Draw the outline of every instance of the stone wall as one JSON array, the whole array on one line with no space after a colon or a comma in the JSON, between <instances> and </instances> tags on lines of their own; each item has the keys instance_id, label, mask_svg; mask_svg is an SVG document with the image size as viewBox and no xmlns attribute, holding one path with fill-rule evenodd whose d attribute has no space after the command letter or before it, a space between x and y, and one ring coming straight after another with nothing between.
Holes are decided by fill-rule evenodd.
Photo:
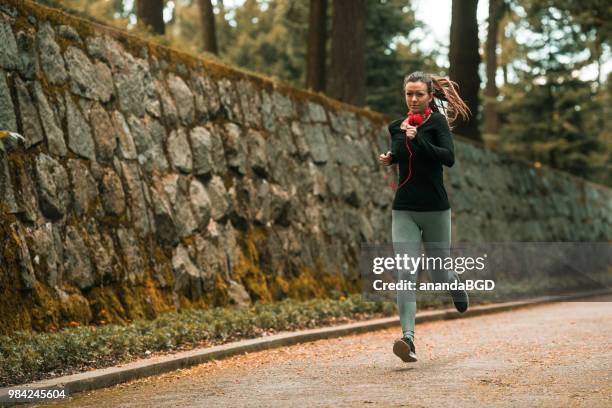
<instances>
[{"instance_id":1,"label":"stone wall","mask_svg":"<svg viewBox=\"0 0 612 408\"><path fill-rule=\"evenodd\" d=\"M186 307L203 307L287 298L304 298L358 290L357 258L361 242L388 242L390 238L390 205L394 195L375 157L387 148L386 116L346 106L324 97L288 87L245 72L168 49L34 3L10 0L0 7L0 129L19 131L27 139L24 145L6 142L0 154L0 332L10 332L18 329L51 330L66 326L128 321ZM444 174L453 210L453 237L454 241L610 240L611 191L550 169L538 169L467 142L456 139L456 164Z\"/></svg>"}]
</instances>

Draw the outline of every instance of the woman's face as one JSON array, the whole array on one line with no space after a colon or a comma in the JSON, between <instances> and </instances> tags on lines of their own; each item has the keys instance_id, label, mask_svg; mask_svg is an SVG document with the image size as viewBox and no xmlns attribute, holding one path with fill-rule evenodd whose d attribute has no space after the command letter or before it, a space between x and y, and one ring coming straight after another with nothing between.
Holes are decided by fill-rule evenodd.
<instances>
[{"instance_id":1,"label":"woman's face","mask_svg":"<svg viewBox=\"0 0 612 408\"><path fill-rule=\"evenodd\" d=\"M423 113L430 102L433 98L433 95L427 93L427 84L421 81L411 82L406 83L405 88L405 96L406 104L410 112L415 113Z\"/></svg>"}]
</instances>

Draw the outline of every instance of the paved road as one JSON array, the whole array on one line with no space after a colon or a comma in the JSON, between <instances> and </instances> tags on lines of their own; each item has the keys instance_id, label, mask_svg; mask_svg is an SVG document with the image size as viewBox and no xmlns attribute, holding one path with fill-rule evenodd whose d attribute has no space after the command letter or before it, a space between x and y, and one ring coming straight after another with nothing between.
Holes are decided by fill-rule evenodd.
<instances>
[{"instance_id":1,"label":"paved road","mask_svg":"<svg viewBox=\"0 0 612 408\"><path fill-rule=\"evenodd\" d=\"M598 298L602 302L567 302L543 305L485 316L427 323L417 325L416 347L419 359L418 363L404 363L392 354L392 344L400 328L327 340L238 356L226 360L211 362L189 369L76 396L62 406L79 407L138 407L161 406L186 407L299 407L310 406L356 407L438 407L442 406L463 407L612 407L612 296Z\"/></svg>"}]
</instances>

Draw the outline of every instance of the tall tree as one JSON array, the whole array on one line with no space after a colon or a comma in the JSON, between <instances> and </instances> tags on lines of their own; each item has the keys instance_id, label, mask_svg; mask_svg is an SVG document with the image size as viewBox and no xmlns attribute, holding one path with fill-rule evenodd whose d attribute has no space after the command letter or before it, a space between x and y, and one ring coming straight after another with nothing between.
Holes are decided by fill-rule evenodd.
<instances>
[{"instance_id":1,"label":"tall tree","mask_svg":"<svg viewBox=\"0 0 612 408\"><path fill-rule=\"evenodd\" d=\"M227 6L227 15L234 15L228 26L229 40L225 43L220 43L223 59L230 63L269 75L292 83L297 86L303 87L305 80L306 45L308 34L308 3L300 1L270 0L264 3L253 0L246 0L240 7L232 6Z\"/></svg>"},{"instance_id":2,"label":"tall tree","mask_svg":"<svg viewBox=\"0 0 612 408\"><path fill-rule=\"evenodd\" d=\"M477 6L478 0L452 0L452 16L450 34L449 60L450 64L449 75L451 79L457 82L460 88L460 94L466 102L472 113L471 117L467 120L458 119L455 132L469 138L480 141L481 137L478 125L480 79L478 73L478 69L480 61L477 16Z\"/></svg>"},{"instance_id":3,"label":"tall tree","mask_svg":"<svg viewBox=\"0 0 612 408\"><path fill-rule=\"evenodd\" d=\"M165 27L163 17L164 0L137 0L137 17L139 24L150 27L154 33L162 35L165 33Z\"/></svg>"},{"instance_id":4,"label":"tall tree","mask_svg":"<svg viewBox=\"0 0 612 408\"><path fill-rule=\"evenodd\" d=\"M200 11L200 20L203 38L203 50L214 54L218 54L218 50L215 23L215 17L212 5L211 0L198 0Z\"/></svg>"},{"instance_id":5,"label":"tall tree","mask_svg":"<svg viewBox=\"0 0 612 408\"><path fill-rule=\"evenodd\" d=\"M593 0L577 5L575 11L566 0L527 0L518 5L513 3L513 11L521 16L510 26L508 35L513 39L518 51L510 65L516 79L502 88L503 101L499 106L502 117L500 133L503 149L520 154L524 158L541 162L609 185L609 148L610 128L602 118L606 113L606 91L598 92L597 81L582 80L578 72L595 62L597 55L585 53L608 29L605 24L593 27L593 31L586 31L584 23L590 20L577 9L587 7L594 15L605 15L606 4ZM519 41L519 32L529 40Z\"/></svg>"},{"instance_id":6,"label":"tall tree","mask_svg":"<svg viewBox=\"0 0 612 408\"><path fill-rule=\"evenodd\" d=\"M512 3L509 0L508 5L508 10L500 21L498 30L504 34L498 37L500 55L498 62L501 67L503 76L503 84L505 85L509 83L509 74L512 63L515 59L519 58L520 48L517 44L514 37L507 35L506 31L511 31L511 29L517 25L517 20L521 19L516 13L512 12L512 8L510 7Z\"/></svg>"},{"instance_id":7,"label":"tall tree","mask_svg":"<svg viewBox=\"0 0 612 408\"><path fill-rule=\"evenodd\" d=\"M420 41L421 32L413 30L421 25L416 19L414 9L406 5L406 0L368 0L367 7L366 34L366 102L368 107L372 109L394 117L398 117L406 114L406 110L404 94L402 87L404 77L414 71L420 70L428 72L439 73L440 69L435 62L438 52L434 50L426 56L416 46Z\"/></svg>"},{"instance_id":8,"label":"tall tree","mask_svg":"<svg viewBox=\"0 0 612 408\"><path fill-rule=\"evenodd\" d=\"M366 89L365 50L366 0L333 0L330 75L326 86L328 95L341 101L360 106L365 103Z\"/></svg>"},{"instance_id":9,"label":"tall tree","mask_svg":"<svg viewBox=\"0 0 612 408\"><path fill-rule=\"evenodd\" d=\"M308 40L306 87L316 91L323 91L325 87L326 42L327 36L326 30L327 0L311 0L310 4Z\"/></svg>"},{"instance_id":10,"label":"tall tree","mask_svg":"<svg viewBox=\"0 0 612 408\"><path fill-rule=\"evenodd\" d=\"M497 65L497 50L500 22L506 8L504 0L489 0L489 11L485 57L486 59L486 75L487 79L485 91L484 116L484 124L485 134L497 134L499 129L499 120L496 106L497 102L498 91L496 83Z\"/></svg>"}]
</instances>

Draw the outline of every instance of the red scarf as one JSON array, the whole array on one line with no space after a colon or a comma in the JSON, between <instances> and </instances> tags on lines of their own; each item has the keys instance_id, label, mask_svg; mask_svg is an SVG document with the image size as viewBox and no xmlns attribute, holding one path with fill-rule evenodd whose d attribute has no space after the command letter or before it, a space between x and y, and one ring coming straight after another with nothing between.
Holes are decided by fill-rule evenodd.
<instances>
[{"instance_id":1,"label":"red scarf","mask_svg":"<svg viewBox=\"0 0 612 408\"><path fill-rule=\"evenodd\" d=\"M407 126L409 125L414 127L418 127L428 119L432 112L432 109L428 106L425 110L424 115L420 113L413 113L409 111L406 118L399 127L407 132ZM413 155L412 151L410 147L409 138L406 132L405 142L407 149L409 153L409 169L407 177L398 185L395 183L391 183L391 188L396 191L404 185L412 176L412 163Z\"/></svg>"}]
</instances>

